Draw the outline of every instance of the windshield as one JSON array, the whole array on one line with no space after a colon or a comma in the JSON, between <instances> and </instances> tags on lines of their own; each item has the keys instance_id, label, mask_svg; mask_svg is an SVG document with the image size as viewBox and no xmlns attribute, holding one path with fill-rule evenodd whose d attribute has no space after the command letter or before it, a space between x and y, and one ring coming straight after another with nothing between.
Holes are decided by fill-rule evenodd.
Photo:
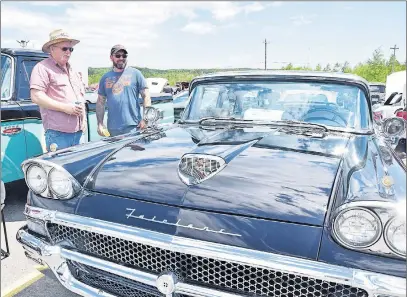
<instances>
[{"instance_id":1,"label":"windshield","mask_svg":"<svg viewBox=\"0 0 407 297\"><path fill-rule=\"evenodd\" d=\"M2 100L6 100L10 98L12 90L11 91L12 85L12 62L10 57L3 55L1 55L1 98Z\"/></svg>"},{"instance_id":2,"label":"windshield","mask_svg":"<svg viewBox=\"0 0 407 297\"><path fill-rule=\"evenodd\" d=\"M371 85L370 87L370 91L372 92L385 93L385 86L381 85Z\"/></svg>"},{"instance_id":3,"label":"windshield","mask_svg":"<svg viewBox=\"0 0 407 297\"><path fill-rule=\"evenodd\" d=\"M232 117L236 119L266 121L298 121L325 125L330 127L357 129L370 127L369 112L366 98L363 92L356 86L327 83L287 82L252 82L242 83L222 83L198 85L191 94L191 101L187 108L183 119L187 121L197 121L207 117L224 118Z\"/></svg>"}]
</instances>

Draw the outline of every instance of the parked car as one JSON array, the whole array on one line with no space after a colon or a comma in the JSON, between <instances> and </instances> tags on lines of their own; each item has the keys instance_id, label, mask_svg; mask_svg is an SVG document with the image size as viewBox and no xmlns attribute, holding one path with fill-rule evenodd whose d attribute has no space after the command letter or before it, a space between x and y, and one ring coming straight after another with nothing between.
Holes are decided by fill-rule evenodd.
<instances>
[{"instance_id":1,"label":"parked car","mask_svg":"<svg viewBox=\"0 0 407 297\"><path fill-rule=\"evenodd\" d=\"M170 86L168 81L169 80L165 78L151 77L150 78L146 78L148 88L149 88L151 94L169 93L173 95L177 93L179 89L175 86Z\"/></svg>"},{"instance_id":2,"label":"parked car","mask_svg":"<svg viewBox=\"0 0 407 297\"><path fill-rule=\"evenodd\" d=\"M383 103L385 99L386 90L386 86L384 83L380 83L376 82L376 83L371 82L369 85L370 85L371 97L372 105L377 104Z\"/></svg>"},{"instance_id":3,"label":"parked car","mask_svg":"<svg viewBox=\"0 0 407 297\"><path fill-rule=\"evenodd\" d=\"M2 80L1 83L1 151L2 173L1 179L7 185L11 182L23 180L24 176L21 167L21 163L25 160L32 157L40 155L46 152L44 131L38 106L31 101L30 96L29 80L33 68L40 61L48 57L48 55L40 51L28 49L16 49L2 48L1 57ZM85 93L88 122L88 132L82 137L82 142L96 141L101 139L97 132L96 107L97 93ZM173 123L173 109L172 98L158 94L152 98L152 104L164 112L164 119L161 123Z\"/></svg>"},{"instance_id":4,"label":"parked car","mask_svg":"<svg viewBox=\"0 0 407 297\"><path fill-rule=\"evenodd\" d=\"M181 114L184 110L186 106L189 101L189 92L187 89L186 91L182 91L173 97L174 117L174 122L175 122L180 119Z\"/></svg>"},{"instance_id":5,"label":"parked car","mask_svg":"<svg viewBox=\"0 0 407 297\"><path fill-rule=\"evenodd\" d=\"M30 189L25 210L27 224L17 232L17 239L24 248L28 257L51 268L57 278L67 289L84 296L253 296L400 297L406 295L406 168L373 127L369 84L358 76L337 73L252 71L219 73L194 78L190 86L190 99L179 122L166 128L157 126L158 113L153 107L148 110L149 128L145 131L85 144L25 161L23 165L26 180ZM333 96L334 102L324 101L316 94L320 91ZM304 96L286 97L280 95L304 89Z\"/></svg>"}]
</instances>

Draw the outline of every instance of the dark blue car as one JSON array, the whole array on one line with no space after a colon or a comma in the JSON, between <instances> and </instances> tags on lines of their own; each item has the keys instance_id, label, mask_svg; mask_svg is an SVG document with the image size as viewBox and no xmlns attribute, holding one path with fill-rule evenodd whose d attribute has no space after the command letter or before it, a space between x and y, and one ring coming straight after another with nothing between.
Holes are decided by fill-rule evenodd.
<instances>
[{"instance_id":1,"label":"dark blue car","mask_svg":"<svg viewBox=\"0 0 407 297\"><path fill-rule=\"evenodd\" d=\"M155 124L160 114L152 107L147 113L149 127L143 131L84 144L26 161L22 166L29 189L25 212L28 224L17 232L17 238L26 250L27 257L49 266L62 284L71 291L84 296L213 296L400 297L406 294L406 168L383 136L377 135L373 126L369 87L366 81L354 75L310 72L284 72L257 71L220 73L195 78L189 86L190 99L179 121L174 125L163 127Z\"/></svg>"}]
</instances>

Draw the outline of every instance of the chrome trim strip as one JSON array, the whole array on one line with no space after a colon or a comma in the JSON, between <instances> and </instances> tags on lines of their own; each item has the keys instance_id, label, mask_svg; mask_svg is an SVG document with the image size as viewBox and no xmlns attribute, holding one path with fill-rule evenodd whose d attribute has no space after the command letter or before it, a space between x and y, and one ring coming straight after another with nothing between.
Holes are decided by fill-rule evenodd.
<instances>
[{"instance_id":1,"label":"chrome trim strip","mask_svg":"<svg viewBox=\"0 0 407 297\"><path fill-rule=\"evenodd\" d=\"M406 283L405 278L384 275L377 273L344 267L310 260L263 252L237 247L173 236L143 229L80 216L37 208L26 205L25 214L38 219L46 219L53 223L119 238L177 252L226 261L289 273L295 273L300 275L362 288L368 291L370 297L376 294L386 294L390 296L406 296Z\"/></svg>"}]
</instances>

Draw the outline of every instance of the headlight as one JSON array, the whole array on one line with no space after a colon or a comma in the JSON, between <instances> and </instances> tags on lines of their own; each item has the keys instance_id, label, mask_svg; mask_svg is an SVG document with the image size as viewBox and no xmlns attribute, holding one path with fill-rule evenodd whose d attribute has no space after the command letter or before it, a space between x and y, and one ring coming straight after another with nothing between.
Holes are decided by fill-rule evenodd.
<instances>
[{"instance_id":1,"label":"headlight","mask_svg":"<svg viewBox=\"0 0 407 297\"><path fill-rule=\"evenodd\" d=\"M71 174L62 167L49 161L43 160L27 160L22 163L23 170L25 175L26 182L29 188L36 194L46 198L63 199L70 199L80 192L82 187L75 178L71 176Z\"/></svg>"},{"instance_id":2,"label":"headlight","mask_svg":"<svg viewBox=\"0 0 407 297\"><path fill-rule=\"evenodd\" d=\"M397 136L403 134L405 130L406 122L401 118L394 117L385 120L382 126L383 132L387 137L392 137Z\"/></svg>"},{"instance_id":3,"label":"headlight","mask_svg":"<svg viewBox=\"0 0 407 297\"><path fill-rule=\"evenodd\" d=\"M347 247L354 248L365 248L372 245L381 237L382 227L380 219L371 211L363 208L352 208L343 211L336 216L333 228L335 236L340 243Z\"/></svg>"},{"instance_id":4,"label":"headlight","mask_svg":"<svg viewBox=\"0 0 407 297\"><path fill-rule=\"evenodd\" d=\"M73 188L73 184L69 176L65 173L61 171L54 168L49 172L49 185L50 189L54 195L55 194L58 198L65 198L71 195L74 189Z\"/></svg>"},{"instance_id":5,"label":"headlight","mask_svg":"<svg viewBox=\"0 0 407 297\"><path fill-rule=\"evenodd\" d=\"M395 253L402 256L406 257L406 224L405 219L398 218L394 218L388 222L385 229L384 236L386 242L390 249Z\"/></svg>"},{"instance_id":6,"label":"headlight","mask_svg":"<svg viewBox=\"0 0 407 297\"><path fill-rule=\"evenodd\" d=\"M47 174L45 170L41 167L38 165L30 165L26 172L26 181L31 190L37 194L41 194L42 193L46 190L47 186Z\"/></svg>"},{"instance_id":7,"label":"headlight","mask_svg":"<svg viewBox=\"0 0 407 297\"><path fill-rule=\"evenodd\" d=\"M161 118L163 118L163 114L157 109L153 107L149 106L150 107L146 107L144 114L145 120L149 123L153 123L160 119Z\"/></svg>"}]
</instances>

